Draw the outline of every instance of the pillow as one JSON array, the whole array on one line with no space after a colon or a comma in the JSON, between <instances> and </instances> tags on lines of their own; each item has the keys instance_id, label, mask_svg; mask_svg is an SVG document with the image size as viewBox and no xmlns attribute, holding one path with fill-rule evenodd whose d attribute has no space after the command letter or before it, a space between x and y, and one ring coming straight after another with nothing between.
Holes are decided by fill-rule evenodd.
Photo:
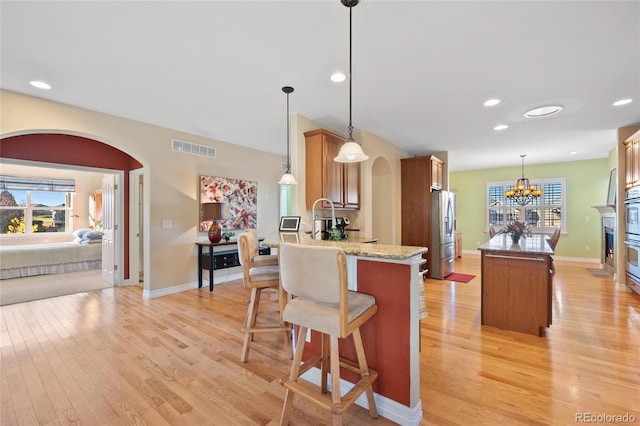
<instances>
[{"instance_id":1,"label":"pillow","mask_svg":"<svg viewBox=\"0 0 640 426\"><path fill-rule=\"evenodd\" d=\"M83 240L98 240L102 239L103 233L100 231L92 230L87 231L82 237Z\"/></svg>"},{"instance_id":2,"label":"pillow","mask_svg":"<svg viewBox=\"0 0 640 426\"><path fill-rule=\"evenodd\" d=\"M74 236L81 239L87 232L92 231L91 229L87 228L80 228L72 233Z\"/></svg>"}]
</instances>

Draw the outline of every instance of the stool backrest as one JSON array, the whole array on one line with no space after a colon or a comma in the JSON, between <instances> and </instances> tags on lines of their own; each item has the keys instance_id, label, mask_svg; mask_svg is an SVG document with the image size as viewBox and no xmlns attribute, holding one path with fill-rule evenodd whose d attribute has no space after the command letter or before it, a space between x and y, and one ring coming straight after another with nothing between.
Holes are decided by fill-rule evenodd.
<instances>
[{"instance_id":1,"label":"stool backrest","mask_svg":"<svg viewBox=\"0 0 640 426\"><path fill-rule=\"evenodd\" d=\"M347 287L346 257L342 249L333 247L311 246L285 243L280 245L280 271L281 283L285 291L295 296L326 303L339 303L342 292L346 295Z\"/></svg>"},{"instance_id":2,"label":"stool backrest","mask_svg":"<svg viewBox=\"0 0 640 426\"><path fill-rule=\"evenodd\" d=\"M244 232L239 235L237 247L238 247L238 253L239 261L242 266L249 265L251 256L252 237L248 232Z\"/></svg>"}]
</instances>

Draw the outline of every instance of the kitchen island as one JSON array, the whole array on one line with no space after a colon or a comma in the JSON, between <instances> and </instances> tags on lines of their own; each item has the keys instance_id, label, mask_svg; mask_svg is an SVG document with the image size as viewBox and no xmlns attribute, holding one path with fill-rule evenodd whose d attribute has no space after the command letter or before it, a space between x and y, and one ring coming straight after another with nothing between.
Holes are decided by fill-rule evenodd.
<instances>
[{"instance_id":1,"label":"kitchen island","mask_svg":"<svg viewBox=\"0 0 640 426\"><path fill-rule=\"evenodd\" d=\"M345 251L347 258L349 289L372 295L376 298L378 312L360 328L368 366L379 373L373 385L378 411L380 415L402 425L417 425L421 423L422 413L420 394L420 318L419 295L423 280L419 270L426 247L402 246L343 241L312 240L310 235L300 232L293 239L291 234L274 234L266 237L261 245L277 249L282 241L295 241L300 244L339 247ZM320 334L312 331L311 342L305 345L303 361L320 351ZM346 392L358 381L359 375L343 369L341 389ZM340 339L340 353L349 359L356 360L352 339ZM305 379L320 384L320 370L312 369L304 375ZM363 394L355 403L367 407L366 399Z\"/></svg>"},{"instance_id":2,"label":"kitchen island","mask_svg":"<svg viewBox=\"0 0 640 426\"><path fill-rule=\"evenodd\" d=\"M540 336L544 336L545 330L552 322L552 299L553 251L549 245L544 234L536 234L522 239L516 244L512 243L510 235L499 234L478 248L481 252L481 324Z\"/></svg>"}]
</instances>

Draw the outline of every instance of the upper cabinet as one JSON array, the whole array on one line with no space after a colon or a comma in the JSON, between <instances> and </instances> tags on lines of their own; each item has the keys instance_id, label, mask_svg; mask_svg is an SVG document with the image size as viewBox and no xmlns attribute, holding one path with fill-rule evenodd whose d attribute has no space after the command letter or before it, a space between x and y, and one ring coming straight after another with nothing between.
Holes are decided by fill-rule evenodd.
<instances>
[{"instance_id":1,"label":"upper cabinet","mask_svg":"<svg viewBox=\"0 0 640 426\"><path fill-rule=\"evenodd\" d=\"M442 190L443 186L443 161L432 155L428 157L430 157L431 171L431 179L430 188L438 190Z\"/></svg>"},{"instance_id":2,"label":"upper cabinet","mask_svg":"<svg viewBox=\"0 0 640 426\"><path fill-rule=\"evenodd\" d=\"M640 130L629 137L625 142L625 188L629 188L635 186L640 185Z\"/></svg>"},{"instance_id":3,"label":"upper cabinet","mask_svg":"<svg viewBox=\"0 0 640 426\"><path fill-rule=\"evenodd\" d=\"M306 209L311 209L314 202L320 198L326 198L332 201L336 209L347 209L356 210L360 208L360 163L340 163L333 161L345 141L343 137L324 129L318 129L304 133L306 148ZM330 208L329 203L323 202L321 208Z\"/></svg>"}]
</instances>

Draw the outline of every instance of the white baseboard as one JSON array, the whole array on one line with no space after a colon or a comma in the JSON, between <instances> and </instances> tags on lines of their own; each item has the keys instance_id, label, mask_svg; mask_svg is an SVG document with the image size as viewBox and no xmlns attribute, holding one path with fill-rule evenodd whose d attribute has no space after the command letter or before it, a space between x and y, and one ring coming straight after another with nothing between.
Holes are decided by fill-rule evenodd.
<instances>
[{"instance_id":1,"label":"white baseboard","mask_svg":"<svg viewBox=\"0 0 640 426\"><path fill-rule=\"evenodd\" d=\"M379 415L403 426L411 426L418 425L422 422L423 416L420 400L415 407L408 407L381 395L374 393L377 410ZM321 373L319 369L314 367L301 376L304 379L319 386L321 382ZM343 397L355 384L341 379L340 389ZM355 403L360 406L368 410L368 403L365 392L356 399ZM328 381L329 388L331 383L330 374Z\"/></svg>"},{"instance_id":2,"label":"white baseboard","mask_svg":"<svg viewBox=\"0 0 640 426\"><path fill-rule=\"evenodd\" d=\"M154 298L164 296L198 288L198 284L195 280L194 282L177 285L156 290L148 290L146 287L143 291L143 298ZM243 274L239 273L227 274L221 277L216 277L216 273L214 273L214 291L215 289L215 285L221 284L226 282L243 278ZM203 284L202 288L209 288L209 283L207 279L203 279ZM219 271L217 274L221 275Z\"/></svg>"}]
</instances>

